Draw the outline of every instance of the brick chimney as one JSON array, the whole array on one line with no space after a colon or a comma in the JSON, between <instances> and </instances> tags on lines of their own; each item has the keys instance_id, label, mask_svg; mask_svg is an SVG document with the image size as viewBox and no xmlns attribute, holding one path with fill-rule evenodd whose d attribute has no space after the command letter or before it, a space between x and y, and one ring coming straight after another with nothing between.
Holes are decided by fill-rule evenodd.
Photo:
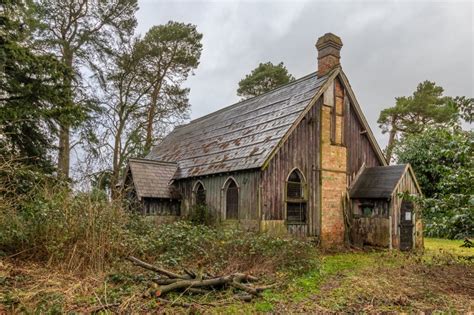
<instances>
[{"instance_id":1,"label":"brick chimney","mask_svg":"<svg viewBox=\"0 0 474 315\"><path fill-rule=\"evenodd\" d=\"M319 38L316 43L316 47L318 51L318 67L317 71L318 77L324 76L326 74L333 68L340 65L340 51L343 45L341 39L337 36L331 33L327 33Z\"/></svg>"}]
</instances>

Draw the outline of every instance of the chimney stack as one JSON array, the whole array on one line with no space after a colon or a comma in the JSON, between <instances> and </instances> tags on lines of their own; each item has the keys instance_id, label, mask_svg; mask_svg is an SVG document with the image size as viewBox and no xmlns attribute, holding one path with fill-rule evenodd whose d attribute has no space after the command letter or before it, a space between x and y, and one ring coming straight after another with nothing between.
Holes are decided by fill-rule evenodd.
<instances>
[{"instance_id":1,"label":"chimney stack","mask_svg":"<svg viewBox=\"0 0 474 315\"><path fill-rule=\"evenodd\" d=\"M341 39L337 36L331 33L327 33L319 38L316 43L316 47L318 51L318 66L317 73L318 77L323 76L336 66L340 66L340 51L343 45Z\"/></svg>"}]
</instances>

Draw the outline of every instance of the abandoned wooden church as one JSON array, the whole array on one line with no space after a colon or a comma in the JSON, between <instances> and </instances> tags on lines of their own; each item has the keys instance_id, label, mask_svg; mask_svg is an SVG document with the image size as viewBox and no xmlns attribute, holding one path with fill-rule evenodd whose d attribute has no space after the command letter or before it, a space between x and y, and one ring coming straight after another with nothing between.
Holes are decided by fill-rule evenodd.
<instances>
[{"instance_id":1,"label":"abandoned wooden church","mask_svg":"<svg viewBox=\"0 0 474 315\"><path fill-rule=\"evenodd\" d=\"M198 205L204 205L218 221L248 229L313 237L324 247L335 246L350 242L361 245L372 245L392 248L411 249L423 246L421 221L411 200L402 196L422 194L410 165L388 166L350 86L349 82L340 65L341 38L329 33L317 40L318 62L317 71L262 95L229 106L176 128L144 159L130 159L125 176L124 187L128 196L138 202L144 214L156 216L162 222L171 221L188 215Z\"/></svg>"}]
</instances>

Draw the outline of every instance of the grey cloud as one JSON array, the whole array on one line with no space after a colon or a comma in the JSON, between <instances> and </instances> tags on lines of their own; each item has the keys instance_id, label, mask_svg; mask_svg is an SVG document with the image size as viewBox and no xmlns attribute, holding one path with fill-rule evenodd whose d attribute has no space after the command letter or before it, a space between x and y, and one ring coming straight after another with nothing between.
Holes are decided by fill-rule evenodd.
<instances>
[{"instance_id":1,"label":"grey cloud","mask_svg":"<svg viewBox=\"0 0 474 315\"><path fill-rule=\"evenodd\" d=\"M173 20L196 24L199 31L204 34L201 64L186 84L191 88L192 119L239 101L236 95L237 82L260 62L284 62L296 78L316 70L316 52L314 45L317 38L328 31L340 36L344 43L341 62L367 118L381 146L386 144L386 135L382 135L376 122L381 109L392 105L396 96L411 94L418 83L426 79L434 81L444 87L447 95L474 95L474 71L473 2L363 2L276 1L239 2L233 1L218 2L200 1L141 1L138 16L138 31L143 34L153 25Z\"/></svg>"}]
</instances>

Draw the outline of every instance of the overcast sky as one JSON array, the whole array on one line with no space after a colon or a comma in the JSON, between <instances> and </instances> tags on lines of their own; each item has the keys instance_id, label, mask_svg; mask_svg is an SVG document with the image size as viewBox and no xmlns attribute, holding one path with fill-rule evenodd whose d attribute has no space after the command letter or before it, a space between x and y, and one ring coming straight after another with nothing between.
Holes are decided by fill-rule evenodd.
<instances>
[{"instance_id":1,"label":"overcast sky","mask_svg":"<svg viewBox=\"0 0 474 315\"><path fill-rule=\"evenodd\" d=\"M380 110L393 105L395 96L410 95L422 80L431 80L445 88L445 95L455 96L459 95L474 96L474 7L471 1L420 2L410 1L384 2L370 1L171 1L146 0L139 1L138 32L144 34L151 26L165 23L170 20L195 24L203 36L203 51L199 67L185 85L190 86L191 118L196 118L236 102L240 99L236 94L238 82L261 62L284 62L290 72L297 78L315 71L317 66L317 54L314 45L318 37L330 31L341 37L344 45L341 52L341 64L350 81L359 102L382 148L386 145L386 135L382 135L376 123Z\"/></svg>"}]
</instances>

